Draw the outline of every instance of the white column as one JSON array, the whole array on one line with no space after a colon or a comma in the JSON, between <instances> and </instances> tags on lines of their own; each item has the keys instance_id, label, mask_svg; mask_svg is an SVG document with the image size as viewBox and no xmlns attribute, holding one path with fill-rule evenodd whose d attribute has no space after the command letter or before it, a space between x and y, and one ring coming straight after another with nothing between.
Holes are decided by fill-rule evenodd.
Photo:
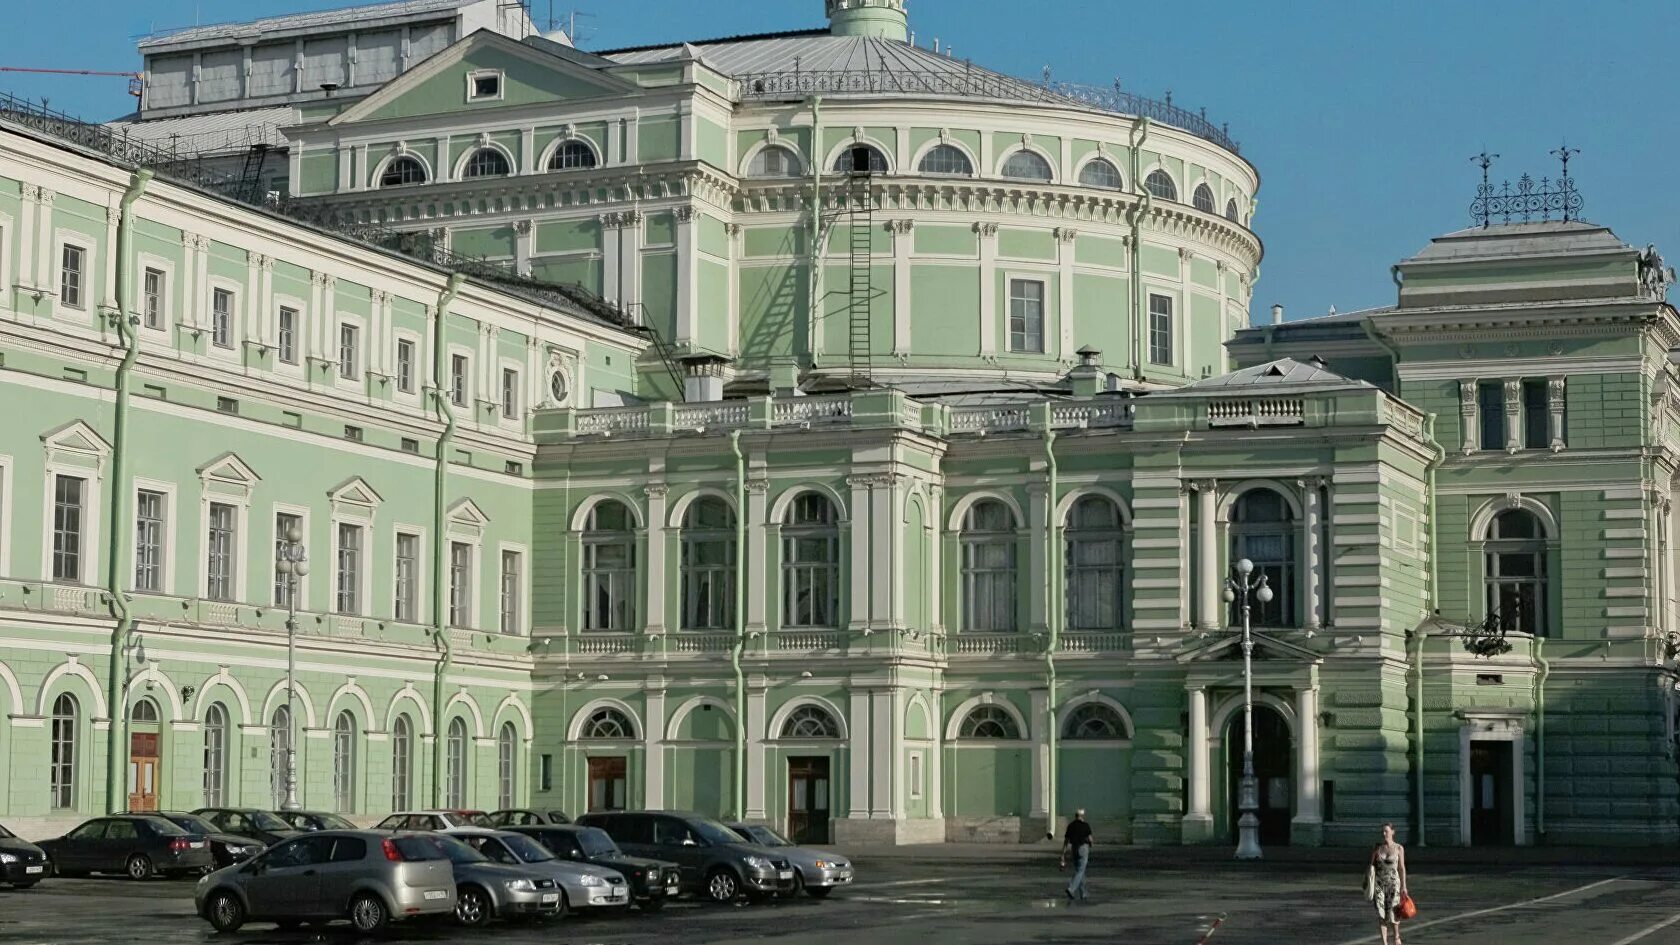
<instances>
[{"instance_id":1,"label":"white column","mask_svg":"<svg viewBox=\"0 0 1680 945\"><path fill-rule=\"evenodd\" d=\"M761 681L750 684L747 695L747 715L746 806L745 817L750 821L761 821L766 819L766 792L767 788L766 751L764 740L766 717L766 695Z\"/></svg>"},{"instance_id":2,"label":"white column","mask_svg":"<svg viewBox=\"0 0 1680 945\"><path fill-rule=\"evenodd\" d=\"M602 296L608 302L619 302L622 298L620 250L620 238L622 225L622 213L604 213L599 216L602 229L602 255L603 259Z\"/></svg>"},{"instance_id":3,"label":"white column","mask_svg":"<svg viewBox=\"0 0 1680 945\"><path fill-rule=\"evenodd\" d=\"M1051 510L1047 484L1043 482L1028 483L1026 488L1029 496L1028 512L1029 524L1028 575L1043 575L1047 574L1046 546L1049 518ZM1045 632L1048 626L1048 604L1044 580L1030 580L1028 596L1029 628L1035 632Z\"/></svg>"},{"instance_id":4,"label":"white column","mask_svg":"<svg viewBox=\"0 0 1680 945\"><path fill-rule=\"evenodd\" d=\"M41 188L35 185L25 183L20 185L21 198L19 215L16 221L16 232L25 238L18 240L18 259L15 279L22 288L33 288L39 285L35 271L35 255L37 240L29 235L38 232L36 226ZM9 287L0 286L0 291L9 291ZM41 251L48 252L44 244Z\"/></svg>"},{"instance_id":5,"label":"white column","mask_svg":"<svg viewBox=\"0 0 1680 945\"><path fill-rule=\"evenodd\" d=\"M1207 714L1207 694L1204 688L1197 687L1189 690L1189 744L1188 767L1189 792L1187 820L1212 823L1209 738Z\"/></svg>"},{"instance_id":6,"label":"white column","mask_svg":"<svg viewBox=\"0 0 1680 945\"><path fill-rule=\"evenodd\" d=\"M1297 741L1296 800L1296 822L1314 824L1322 823L1321 802L1321 774L1319 760L1318 688L1313 684L1297 691L1297 715L1300 729Z\"/></svg>"},{"instance_id":7,"label":"white column","mask_svg":"<svg viewBox=\"0 0 1680 945\"><path fill-rule=\"evenodd\" d=\"M849 502L850 540L850 568L847 582L851 588L849 626L854 631L869 627L871 612L870 584L871 580L870 561L871 527L869 475L852 475L845 480L850 488Z\"/></svg>"},{"instance_id":8,"label":"white column","mask_svg":"<svg viewBox=\"0 0 1680 945\"><path fill-rule=\"evenodd\" d=\"M1316 478L1302 481L1305 511L1303 526L1305 557L1306 608L1304 625L1306 629L1315 630L1321 626L1321 615L1323 608L1324 567L1322 541L1322 513L1320 497L1321 483Z\"/></svg>"},{"instance_id":9,"label":"white column","mask_svg":"<svg viewBox=\"0 0 1680 945\"><path fill-rule=\"evenodd\" d=\"M1566 380L1563 376L1548 377L1548 393L1549 447L1554 453L1565 449L1564 430Z\"/></svg>"},{"instance_id":10,"label":"white column","mask_svg":"<svg viewBox=\"0 0 1680 945\"><path fill-rule=\"evenodd\" d=\"M867 819L869 810L871 754L870 695L868 691L860 688L852 688L850 695L850 709L848 719L848 729L850 737L849 762L848 816L855 819Z\"/></svg>"},{"instance_id":11,"label":"white column","mask_svg":"<svg viewBox=\"0 0 1680 945\"><path fill-rule=\"evenodd\" d=\"M982 356L997 354L997 324L998 318L995 271L996 267L998 224L982 222L973 224L973 228L979 237L979 250L980 264L978 276L980 280L979 295L979 326L980 352Z\"/></svg>"},{"instance_id":12,"label":"white column","mask_svg":"<svg viewBox=\"0 0 1680 945\"><path fill-rule=\"evenodd\" d=\"M523 276L531 275L534 244L534 230L533 221L527 219L514 222L515 238L515 266L517 273Z\"/></svg>"},{"instance_id":13,"label":"white column","mask_svg":"<svg viewBox=\"0 0 1680 945\"><path fill-rule=\"evenodd\" d=\"M677 260L675 342L678 346L693 342L699 325L697 281L698 253L695 240L696 216L693 206L682 206L675 211Z\"/></svg>"},{"instance_id":14,"label":"white column","mask_svg":"<svg viewBox=\"0 0 1680 945\"><path fill-rule=\"evenodd\" d=\"M358 191L367 189L370 184L369 144L361 144L356 147L355 154L356 158L355 162L354 175L349 183L349 189Z\"/></svg>"},{"instance_id":15,"label":"white column","mask_svg":"<svg viewBox=\"0 0 1680 945\"><path fill-rule=\"evenodd\" d=\"M1666 496L1663 501L1663 510L1665 527L1661 561L1665 591L1661 605L1665 629L1675 628L1676 606L1680 599L1676 593L1677 586L1676 557L1677 515L1680 509Z\"/></svg>"},{"instance_id":16,"label":"white column","mask_svg":"<svg viewBox=\"0 0 1680 945\"><path fill-rule=\"evenodd\" d=\"M338 180L334 192L345 192L354 186L353 149L338 143L337 147L338 169Z\"/></svg>"},{"instance_id":17,"label":"white column","mask_svg":"<svg viewBox=\"0 0 1680 945\"><path fill-rule=\"evenodd\" d=\"M743 244L744 240L744 227L736 223L730 223L725 226L729 247L728 310L726 314L728 339L727 352L734 357L739 357L742 345L740 326L740 290L739 265L744 256Z\"/></svg>"},{"instance_id":18,"label":"white column","mask_svg":"<svg viewBox=\"0 0 1680 945\"><path fill-rule=\"evenodd\" d=\"M912 342L911 330L912 266L913 232L915 221L907 219L892 221L894 265L893 328L893 354L910 353Z\"/></svg>"},{"instance_id":19,"label":"white column","mask_svg":"<svg viewBox=\"0 0 1680 945\"><path fill-rule=\"evenodd\" d=\"M1032 746L1030 809L1032 817L1047 817L1050 758L1048 738L1048 718L1049 704L1048 691L1044 689L1033 689L1030 694L1030 710L1028 725Z\"/></svg>"},{"instance_id":20,"label":"white column","mask_svg":"<svg viewBox=\"0 0 1680 945\"><path fill-rule=\"evenodd\" d=\"M666 626L667 549L666 534L666 505L668 486L663 483L650 483L643 488L647 499L647 544L645 557L647 574L645 627L648 635L664 634Z\"/></svg>"},{"instance_id":21,"label":"white column","mask_svg":"<svg viewBox=\"0 0 1680 945\"><path fill-rule=\"evenodd\" d=\"M761 633L766 630L766 603L768 562L767 499L768 479L750 479L746 482L747 502L746 517L747 546L745 550L746 582L746 630Z\"/></svg>"},{"instance_id":22,"label":"white column","mask_svg":"<svg viewBox=\"0 0 1680 945\"><path fill-rule=\"evenodd\" d=\"M643 734L644 750L644 803L647 809L659 809L664 806L665 769L663 747L663 734L665 726L665 706L666 692L664 688L650 685L645 692L646 709Z\"/></svg>"},{"instance_id":23,"label":"white column","mask_svg":"<svg viewBox=\"0 0 1680 945\"><path fill-rule=\"evenodd\" d=\"M945 535L943 493L943 487L931 484L928 488L929 499L925 526L928 530L927 543L928 550L927 571L930 597L928 611L930 629L944 630L943 605L945 584L943 547ZM934 720L934 728L939 729L938 720Z\"/></svg>"},{"instance_id":24,"label":"white column","mask_svg":"<svg viewBox=\"0 0 1680 945\"><path fill-rule=\"evenodd\" d=\"M1470 455L1478 446L1477 414L1478 410L1477 399L1477 386L1475 380L1461 380L1459 384L1460 388L1461 435L1461 452L1465 455ZM1431 549L1432 555L1435 549Z\"/></svg>"},{"instance_id":25,"label":"white column","mask_svg":"<svg viewBox=\"0 0 1680 945\"><path fill-rule=\"evenodd\" d=\"M1503 382L1506 442L1507 453L1516 453L1521 449L1523 441L1522 416L1522 382L1520 378L1507 378Z\"/></svg>"},{"instance_id":26,"label":"white column","mask_svg":"<svg viewBox=\"0 0 1680 945\"><path fill-rule=\"evenodd\" d=\"M47 188L41 188L39 192L39 235L37 239L38 245L43 248L38 265L38 274L35 280L35 285L57 292L59 287L55 268L60 265L61 254L54 230L54 205L57 193Z\"/></svg>"},{"instance_id":27,"label":"white column","mask_svg":"<svg viewBox=\"0 0 1680 945\"><path fill-rule=\"evenodd\" d=\"M1076 258L1076 241L1079 231L1066 227L1059 227L1053 232L1057 239L1058 259L1058 296L1055 314L1057 327L1056 342L1053 346L1049 337L1045 337L1046 353L1064 360L1072 359L1074 349L1074 324L1075 312L1074 269ZM1070 145L1070 140L1063 138L1064 149Z\"/></svg>"},{"instance_id":28,"label":"white column","mask_svg":"<svg viewBox=\"0 0 1680 945\"><path fill-rule=\"evenodd\" d=\"M520 166L519 173L525 175L540 174L546 169L539 167L539 156L535 148L535 135L534 128L528 127L521 130L520 144L521 152L519 156Z\"/></svg>"},{"instance_id":29,"label":"white column","mask_svg":"<svg viewBox=\"0 0 1680 945\"><path fill-rule=\"evenodd\" d=\"M639 109L635 109L633 118L628 120L625 130L625 146L623 158L623 163L632 164L639 162Z\"/></svg>"},{"instance_id":30,"label":"white column","mask_svg":"<svg viewBox=\"0 0 1680 945\"><path fill-rule=\"evenodd\" d=\"M872 578L870 582L871 610L870 626L876 629L888 629L902 625L902 621L895 620L896 614L893 597L894 583L892 577L896 572L894 551L900 531L894 520L893 512L896 477L890 473L874 477L871 486L870 518Z\"/></svg>"},{"instance_id":31,"label":"white column","mask_svg":"<svg viewBox=\"0 0 1680 945\"><path fill-rule=\"evenodd\" d=\"M893 819L901 807L895 795L899 760L895 753L896 715L894 711L894 691L890 689L877 689L871 692L872 711L871 722L871 792L870 815L872 819Z\"/></svg>"},{"instance_id":32,"label":"white column","mask_svg":"<svg viewBox=\"0 0 1680 945\"><path fill-rule=\"evenodd\" d=\"M1215 521L1217 514L1217 485L1215 480L1203 480L1195 485L1197 492L1197 573L1196 577L1197 599L1197 627L1206 630L1217 629L1220 625L1220 576L1217 531Z\"/></svg>"},{"instance_id":33,"label":"white column","mask_svg":"<svg viewBox=\"0 0 1680 945\"><path fill-rule=\"evenodd\" d=\"M262 343L265 339L262 312L266 308L261 291L261 272L268 258L260 254L247 253L246 285L236 302L240 313L234 316L240 320L233 331L242 359L248 342ZM376 289L372 294L372 316L376 320L379 314L379 293Z\"/></svg>"},{"instance_id":34,"label":"white column","mask_svg":"<svg viewBox=\"0 0 1680 945\"><path fill-rule=\"evenodd\" d=\"M120 206L108 206L106 212L107 217L104 266L103 306L110 309L118 308L119 302L116 296L116 277L118 257L117 247L118 223L121 213Z\"/></svg>"},{"instance_id":35,"label":"white column","mask_svg":"<svg viewBox=\"0 0 1680 945\"><path fill-rule=\"evenodd\" d=\"M643 260L642 251L645 241L645 215L639 211L628 211L623 214L623 227L620 240L621 300L627 306L634 306L643 302Z\"/></svg>"}]
</instances>

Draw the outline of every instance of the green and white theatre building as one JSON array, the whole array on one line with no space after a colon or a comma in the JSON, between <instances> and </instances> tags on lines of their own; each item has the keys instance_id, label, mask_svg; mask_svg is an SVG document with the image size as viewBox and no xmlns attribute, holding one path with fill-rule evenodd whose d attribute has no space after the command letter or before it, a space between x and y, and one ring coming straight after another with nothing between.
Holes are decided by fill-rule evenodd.
<instances>
[{"instance_id":1,"label":"green and white theatre building","mask_svg":"<svg viewBox=\"0 0 1680 945\"><path fill-rule=\"evenodd\" d=\"M519 28L462 29L410 60L408 18L473 6L464 0L414 2L190 32L144 46L154 86L122 140L0 109L0 822L34 836L117 806L278 805L286 746L298 750L302 803L370 820L397 806L676 807L759 820L835 844L1034 840L1082 806L1105 837L1155 845L1231 842L1244 677L1223 581L1238 558L1252 559L1277 593L1255 612L1256 754L1266 843L1363 844L1385 820L1432 845L1680 841L1671 634L1680 631L1672 494L1680 453L1680 327L1660 260L1591 223L1500 222L1443 236L1394 268L1394 306L1309 319L1250 318L1263 246L1251 227L1259 176L1223 131L1192 113L1127 95L1011 79L912 40L900 0L829 0L826 29L595 53ZM284 142L282 190L252 206L136 165L117 143L261 115ZM313 566L297 593L295 709L287 713L287 590L273 568L279 535L299 525ZM379 28L401 36L401 66L377 83L356 80ZM1495 616L1510 651L1472 655L1463 629ZM424 259L339 234L414 231ZM329 59L347 74L312 92Z\"/></svg>"}]
</instances>

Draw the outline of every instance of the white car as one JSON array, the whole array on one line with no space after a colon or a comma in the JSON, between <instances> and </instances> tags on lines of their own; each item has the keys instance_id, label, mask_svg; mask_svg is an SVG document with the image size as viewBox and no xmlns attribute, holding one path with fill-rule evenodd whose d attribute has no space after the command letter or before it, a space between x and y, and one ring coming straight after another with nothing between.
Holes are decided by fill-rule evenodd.
<instances>
[{"instance_id":1,"label":"white car","mask_svg":"<svg viewBox=\"0 0 1680 945\"><path fill-rule=\"evenodd\" d=\"M448 831L451 835L472 847L493 862L524 869L554 878L563 893L560 909L562 913L581 911L627 911L632 901L629 885L622 873L614 868L560 859L540 843L530 837L510 831L471 828Z\"/></svg>"},{"instance_id":2,"label":"white car","mask_svg":"<svg viewBox=\"0 0 1680 945\"><path fill-rule=\"evenodd\" d=\"M435 809L429 810L395 812L380 821L374 829L387 830L427 831L454 834L469 830L481 830L490 827L488 815L483 811Z\"/></svg>"}]
</instances>

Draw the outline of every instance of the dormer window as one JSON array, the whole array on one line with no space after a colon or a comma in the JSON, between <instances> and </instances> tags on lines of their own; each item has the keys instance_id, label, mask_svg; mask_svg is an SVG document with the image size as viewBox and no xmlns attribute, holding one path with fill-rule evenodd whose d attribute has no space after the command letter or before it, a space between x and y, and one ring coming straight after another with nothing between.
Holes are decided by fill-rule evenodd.
<instances>
[{"instance_id":1,"label":"dormer window","mask_svg":"<svg viewBox=\"0 0 1680 945\"><path fill-rule=\"evenodd\" d=\"M468 102L503 99L503 73L497 69L468 72L467 80L468 84L467 93Z\"/></svg>"}]
</instances>

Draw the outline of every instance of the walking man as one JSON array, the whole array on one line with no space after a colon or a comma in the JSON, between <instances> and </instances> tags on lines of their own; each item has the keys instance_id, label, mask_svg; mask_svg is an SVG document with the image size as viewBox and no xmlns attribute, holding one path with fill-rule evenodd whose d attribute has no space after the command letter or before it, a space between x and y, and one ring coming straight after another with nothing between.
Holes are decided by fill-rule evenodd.
<instances>
[{"instance_id":1,"label":"walking man","mask_svg":"<svg viewBox=\"0 0 1680 945\"><path fill-rule=\"evenodd\" d=\"M1066 894L1069 901L1087 901L1086 876L1092 841L1092 830L1085 818L1087 812L1083 809L1078 809L1073 820L1067 825L1061 857L1061 868L1066 869L1070 856L1074 862L1074 872L1066 888Z\"/></svg>"}]
</instances>

